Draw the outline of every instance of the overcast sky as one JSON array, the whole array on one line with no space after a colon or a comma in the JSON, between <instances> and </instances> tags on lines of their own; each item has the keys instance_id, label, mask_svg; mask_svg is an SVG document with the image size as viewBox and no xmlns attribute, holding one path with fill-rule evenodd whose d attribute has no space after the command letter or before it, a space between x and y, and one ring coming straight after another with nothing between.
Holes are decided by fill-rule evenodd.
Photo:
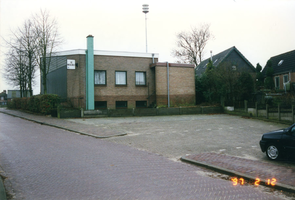
<instances>
[{"instance_id":1,"label":"overcast sky","mask_svg":"<svg viewBox=\"0 0 295 200\"><path fill-rule=\"evenodd\" d=\"M188 31L193 27L206 23L211 25L210 29L215 38L207 44L204 60L210 56L210 49L215 54L234 46L255 66L258 62L264 67L268 59L273 56L290 51L295 49L295 0L190 0L174 1L150 0L44 0L0 0L0 34L4 39L9 39L11 32L21 25L35 13L39 13L41 9L49 11L51 16L57 19L60 33L65 42L59 50L86 49L86 36L90 34L94 35L94 49L99 50L146 52L145 37L145 17L142 11L142 4L149 4L148 23L148 53L159 53L159 62L173 62L177 61L171 55L172 49L176 47L176 33L183 31ZM0 83L0 91L14 89L13 87L6 83L1 74ZM1 44L0 71L3 67L3 53L7 50L3 46L3 40L0 39ZM39 93L39 83L34 90L34 94Z\"/></svg>"}]
</instances>

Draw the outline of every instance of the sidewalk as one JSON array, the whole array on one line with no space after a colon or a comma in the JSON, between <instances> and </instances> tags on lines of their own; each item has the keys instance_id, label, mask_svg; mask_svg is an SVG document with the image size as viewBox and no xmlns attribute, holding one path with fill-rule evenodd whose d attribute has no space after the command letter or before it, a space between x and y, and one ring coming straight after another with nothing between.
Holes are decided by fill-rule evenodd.
<instances>
[{"instance_id":1,"label":"sidewalk","mask_svg":"<svg viewBox=\"0 0 295 200\"><path fill-rule=\"evenodd\" d=\"M116 131L116 130L94 128L94 126L89 126L89 125L72 122L62 119L52 117L48 117L43 115L30 114L30 113L23 112L16 110L12 110L4 108L0 108L0 113L3 113L8 114L12 116L18 117L44 125L51 126L57 128L63 129L69 131L78 133L82 135L85 135L97 138L107 138L126 135L126 133Z\"/></svg>"},{"instance_id":2,"label":"sidewalk","mask_svg":"<svg viewBox=\"0 0 295 200\"><path fill-rule=\"evenodd\" d=\"M242 177L245 182L249 184L254 185L258 177L260 181L257 181L257 184L272 187L283 190L291 192L295 192L295 168L289 167L277 166L276 162L270 163L263 162L255 160L250 160L222 154L212 153L203 153L195 155L189 155L181 158L181 160L187 162L202 166L228 175L232 178L237 178L238 181ZM273 180L274 187L270 184ZM237 184L241 184L240 180ZM276 178L275 182L273 178Z\"/></svg>"}]
</instances>

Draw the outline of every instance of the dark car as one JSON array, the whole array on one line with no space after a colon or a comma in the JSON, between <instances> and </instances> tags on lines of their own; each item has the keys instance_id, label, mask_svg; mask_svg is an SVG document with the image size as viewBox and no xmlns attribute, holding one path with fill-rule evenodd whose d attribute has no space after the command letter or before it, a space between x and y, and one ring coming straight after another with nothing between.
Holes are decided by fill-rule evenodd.
<instances>
[{"instance_id":1,"label":"dark car","mask_svg":"<svg viewBox=\"0 0 295 200\"><path fill-rule=\"evenodd\" d=\"M291 155L295 153L295 124L294 124L289 127L288 128L270 132L263 134L262 138L260 141L260 145L262 152L266 152L267 157L272 160L276 160L280 158L284 155L290 154Z\"/></svg>"}]
</instances>

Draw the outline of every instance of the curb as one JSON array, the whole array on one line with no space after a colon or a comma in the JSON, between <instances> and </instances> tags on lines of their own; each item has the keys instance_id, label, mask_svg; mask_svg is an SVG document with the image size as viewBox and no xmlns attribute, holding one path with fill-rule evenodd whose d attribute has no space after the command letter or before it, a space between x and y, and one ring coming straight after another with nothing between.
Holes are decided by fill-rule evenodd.
<instances>
[{"instance_id":1,"label":"curb","mask_svg":"<svg viewBox=\"0 0 295 200\"><path fill-rule=\"evenodd\" d=\"M236 171L230 170L220 167L213 165L208 164L184 157L181 157L180 159L181 161L193 164L207 168L227 175L234 176L242 177L252 181L255 181L256 177L251 176L246 174L240 173ZM295 192L295 187L290 186L285 184L278 183L274 186L271 186L267 185L265 180L261 180L261 183L264 183L264 186L277 189L282 190L289 192Z\"/></svg>"},{"instance_id":2,"label":"curb","mask_svg":"<svg viewBox=\"0 0 295 200\"><path fill-rule=\"evenodd\" d=\"M0 112L1 113L6 114L11 116L16 117L33 122L43 125L45 125L61 129L66 130L72 132L78 133L78 134L92 137L100 139L104 139L114 137L124 136L128 134L126 133L119 134L108 136L98 136L93 134L77 131L72 129L66 128L59 126L36 120L31 119L24 117L9 113L1 111Z\"/></svg>"}]
</instances>

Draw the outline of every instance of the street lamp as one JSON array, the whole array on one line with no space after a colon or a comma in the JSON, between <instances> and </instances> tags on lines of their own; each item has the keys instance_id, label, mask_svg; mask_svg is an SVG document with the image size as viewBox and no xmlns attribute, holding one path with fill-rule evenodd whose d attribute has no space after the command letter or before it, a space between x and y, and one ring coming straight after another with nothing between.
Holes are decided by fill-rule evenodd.
<instances>
[{"instance_id":1,"label":"street lamp","mask_svg":"<svg viewBox=\"0 0 295 200\"><path fill-rule=\"evenodd\" d=\"M147 39L147 15L146 15L149 11L149 5L147 4L143 4L142 7L142 11L145 15L145 25L146 39L146 52L148 52Z\"/></svg>"}]
</instances>

